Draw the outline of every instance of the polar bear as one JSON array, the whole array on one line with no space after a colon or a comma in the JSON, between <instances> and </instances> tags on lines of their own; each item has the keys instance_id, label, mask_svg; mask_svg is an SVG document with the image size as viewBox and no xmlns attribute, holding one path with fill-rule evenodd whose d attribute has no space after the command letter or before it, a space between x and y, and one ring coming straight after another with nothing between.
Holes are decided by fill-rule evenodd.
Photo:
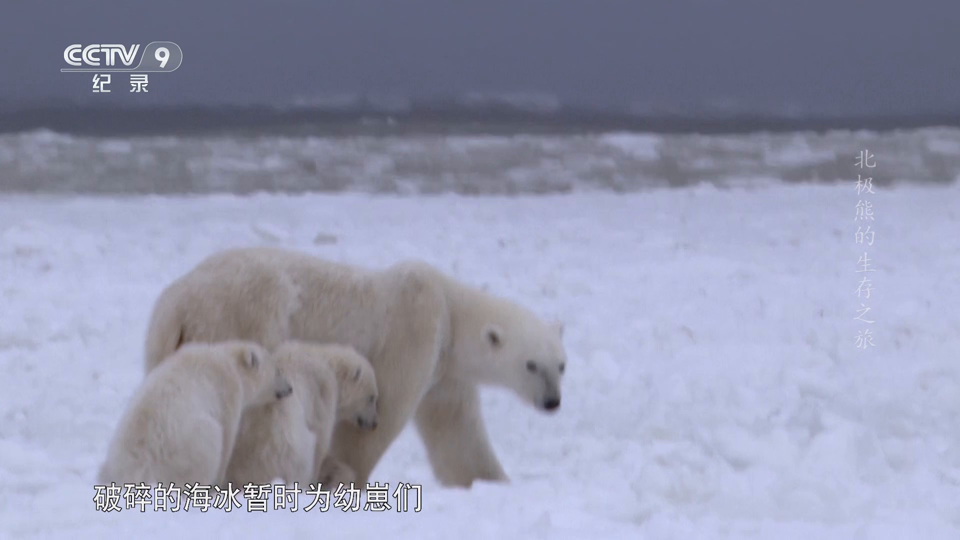
<instances>
[{"instance_id":1,"label":"polar bear","mask_svg":"<svg viewBox=\"0 0 960 540\"><path fill-rule=\"evenodd\" d=\"M538 410L553 412L559 410L566 355L562 342L563 326L546 322L521 305L460 282L424 262L408 261L378 270L329 261L280 247L233 248L210 256L165 288L154 306L146 338L145 370L151 370L183 342L250 339L271 350L290 339L352 346L373 364L379 388L379 427L369 432L346 423L337 424L330 454L353 470L357 485L365 487L372 469L410 420L414 421L436 478L444 486L470 487L475 480L507 482L508 478L490 444L480 408L479 385L506 387Z\"/></svg>"},{"instance_id":2,"label":"polar bear","mask_svg":"<svg viewBox=\"0 0 960 540\"><path fill-rule=\"evenodd\" d=\"M134 394L115 431L104 462L98 472L98 481L103 485L143 482L147 484L172 483L182 487L188 484L221 485L244 408L284 399L292 393L292 387L263 348L255 343L232 340L217 344L201 343L185 344L148 375Z\"/></svg>"},{"instance_id":3,"label":"polar bear","mask_svg":"<svg viewBox=\"0 0 960 540\"><path fill-rule=\"evenodd\" d=\"M336 422L351 422L363 431L377 428L377 385L373 366L350 346L289 341L279 346L271 355L295 390L290 398L251 408L244 413L234 452L227 470L227 481L237 485L272 483L278 477L290 486L296 482L305 487L322 481L325 486L333 482L349 484L351 479L344 466L333 460L325 464L325 477L321 479L321 468L328 453Z\"/></svg>"}]
</instances>

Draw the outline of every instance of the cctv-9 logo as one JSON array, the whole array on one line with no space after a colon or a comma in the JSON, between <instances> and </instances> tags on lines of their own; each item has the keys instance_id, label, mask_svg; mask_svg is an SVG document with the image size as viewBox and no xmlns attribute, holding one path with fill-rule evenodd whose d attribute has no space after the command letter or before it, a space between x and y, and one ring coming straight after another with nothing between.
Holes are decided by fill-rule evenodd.
<instances>
[{"instance_id":1,"label":"cctv-9 logo","mask_svg":"<svg viewBox=\"0 0 960 540\"><path fill-rule=\"evenodd\" d=\"M79 44L74 44L67 47L64 52L64 60L72 67L61 69L61 71L117 71L140 72L172 72L179 68L183 59L182 49L176 43L168 41L155 41L148 44L144 49L139 62L135 67L130 67L136 58L140 45L134 44L127 46L120 44L92 44L85 47Z\"/></svg>"}]
</instances>

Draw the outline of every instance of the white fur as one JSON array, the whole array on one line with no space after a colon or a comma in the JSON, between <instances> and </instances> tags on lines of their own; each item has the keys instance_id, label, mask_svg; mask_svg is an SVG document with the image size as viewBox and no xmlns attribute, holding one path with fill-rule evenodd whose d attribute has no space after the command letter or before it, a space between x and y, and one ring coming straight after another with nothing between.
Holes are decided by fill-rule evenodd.
<instances>
[{"instance_id":1,"label":"white fur","mask_svg":"<svg viewBox=\"0 0 960 540\"><path fill-rule=\"evenodd\" d=\"M249 409L244 413L234 452L227 470L227 481L237 485L270 483L279 478L289 485L296 483L303 487L321 482L325 484L342 479L342 475L332 475L333 462L326 465L331 471L321 478L321 467L329 450L337 421L350 422L372 430L377 424L377 385L374 371L368 360L348 346L326 345L289 341L282 344L272 355L283 374L288 378L293 388L293 394L290 398Z\"/></svg>"},{"instance_id":2,"label":"white fur","mask_svg":"<svg viewBox=\"0 0 960 540\"><path fill-rule=\"evenodd\" d=\"M231 454L243 410L248 407L276 401L289 395L290 385L263 348L252 342L230 341L216 344L193 343L184 345L148 374L134 395L119 422L98 475L98 481L104 484L144 483L148 484L173 483L182 488L187 484L222 485L227 464Z\"/></svg>"},{"instance_id":3,"label":"white fur","mask_svg":"<svg viewBox=\"0 0 960 540\"><path fill-rule=\"evenodd\" d=\"M438 480L444 485L469 486L477 479L506 481L507 477L490 445L481 413L477 385L486 384L509 388L530 404L542 409L549 400L559 403L561 374L565 358L560 327L547 324L519 305L458 282L425 263L407 262L377 271L326 261L305 254L273 248L233 249L213 255L170 285L161 295L154 309L146 344L146 370L151 370L182 342L251 339L272 350L289 339L350 345L373 364L379 388L379 428L367 432L344 422L337 425L330 454L355 472L357 484L365 485L374 466L412 417L415 422ZM528 372L526 362L533 361L537 369Z\"/></svg>"}]
</instances>

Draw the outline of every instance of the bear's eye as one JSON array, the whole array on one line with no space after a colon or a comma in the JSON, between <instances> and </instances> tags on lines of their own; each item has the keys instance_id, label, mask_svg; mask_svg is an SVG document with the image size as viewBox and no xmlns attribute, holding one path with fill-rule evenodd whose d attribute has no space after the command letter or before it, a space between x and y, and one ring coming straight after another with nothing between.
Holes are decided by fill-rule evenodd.
<instances>
[{"instance_id":1,"label":"bear's eye","mask_svg":"<svg viewBox=\"0 0 960 540\"><path fill-rule=\"evenodd\" d=\"M526 369L530 372L536 372L537 368L537 366L535 362L531 360L526 361Z\"/></svg>"},{"instance_id":2,"label":"bear's eye","mask_svg":"<svg viewBox=\"0 0 960 540\"><path fill-rule=\"evenodd\" d=\"M373 403L375 401L376 397L377 396L371 395L368 400L369 403Z\"/></svg>"},{"instance_id":3,"label":"bear's eye","mask_svg":"<svg viewBox=\"0 0 960 540\"><path fill-rule=\"evenodd\" d=\"M563 363L562 362L559 366L559 373L563 374L565 370L565 364Z\"/></svg>"}]
</instances>

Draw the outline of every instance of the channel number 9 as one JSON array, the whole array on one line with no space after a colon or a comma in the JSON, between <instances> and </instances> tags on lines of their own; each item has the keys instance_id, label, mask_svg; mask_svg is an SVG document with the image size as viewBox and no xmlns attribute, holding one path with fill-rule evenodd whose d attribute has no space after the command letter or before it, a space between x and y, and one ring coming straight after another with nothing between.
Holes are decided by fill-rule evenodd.
<instances>
[{"instance_id":1,"label":"channel number 9","mask_svg":"<svg viewBox=\"0 0 960 540\"><path fill-rule=\"evenodd\" d=\"M164 68L169 60L170 56L170 52L168 48L164 47L158 47L154 54L155 59L160 62L159 66L161 70Z\"/></svg>"}]
</instances>

